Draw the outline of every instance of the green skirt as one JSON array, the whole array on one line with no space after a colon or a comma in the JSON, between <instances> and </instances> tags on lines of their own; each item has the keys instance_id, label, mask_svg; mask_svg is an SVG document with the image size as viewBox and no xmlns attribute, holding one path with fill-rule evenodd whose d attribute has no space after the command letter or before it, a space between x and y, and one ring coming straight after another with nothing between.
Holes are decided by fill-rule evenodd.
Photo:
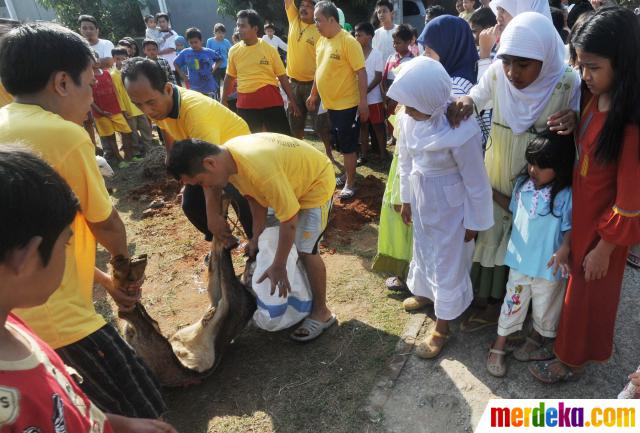
<instances>
[{"instance_id":1,"label":"green skirt","mask_svg":"<svg viewBox=\"0 0 640 433\"><path fill-rule=\"evenodd\" d=\"M471 280L474 293L474 300L482 302L486 301L490 298L501 301L503 300L506 292L506 284L508 280L509 272L509 267L504 265L492 267L483 267L477 262L473 262L471 270Z\"/></svg>"},{"instance_id":2,"label":"green skirt","mask_svg":"<svg viewBox=\"0 0 640 433\"><path fill-rule=\"evenodd\" d=\"M412 258L412 226L403 223L400 213L393 208L401 204L399 187L400 183L397 171L398 157L396 148L388 177L383 199L380 218L378 244L378 252L373 261L372 269L377 272L395 275L406 281L410 263Z\"/></svg>"}]
</instances>

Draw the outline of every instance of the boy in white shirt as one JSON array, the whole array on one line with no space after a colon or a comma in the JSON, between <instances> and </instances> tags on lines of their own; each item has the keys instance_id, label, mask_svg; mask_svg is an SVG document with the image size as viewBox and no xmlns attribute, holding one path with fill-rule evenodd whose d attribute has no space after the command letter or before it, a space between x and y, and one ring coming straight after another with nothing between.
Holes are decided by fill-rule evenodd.
<instances>
[{"instance_id":1,"label":"boy in white shirt","mask_svg":"<svg viewBox=\"0 0 640 433\"><path fill-rule=\"evenodd\" d=\"M386 60L389 56L394 54L395 50L393 46L393 39L392 34L398 25L393 24L394 12L393 3L389 0L378 0L376 3L375 12L377 17L380 22L380 26L375 32L372 42L373 47L381 52L384 60Z\"/></svg>"},{"instance_id":2,"label":"boy in white shirt","mask_svg":"<svg viewBox=\"0 0 640 433\"><path fill-rule=\"evenodd\" d=\"M288 48L287 44L280 38L275 34L275 29L272 23L268 23L264 25L265 36L263 34L262 40L268 43L275 48L283 50L285 52L287 52Z\"/></svg>"}]
</instances>

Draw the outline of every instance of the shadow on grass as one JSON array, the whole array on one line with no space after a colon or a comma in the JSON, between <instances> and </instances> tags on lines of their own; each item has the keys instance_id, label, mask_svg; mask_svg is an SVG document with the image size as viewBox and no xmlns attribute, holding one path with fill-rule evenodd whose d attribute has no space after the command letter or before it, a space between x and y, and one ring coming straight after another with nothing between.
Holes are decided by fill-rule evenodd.
<instances>
[{"instance_id":1,"label":"shadow on grass","mask_svg":"<svg viewBox=\"0 0 640 433\"><path fill-rule=\"evenodd\" d=\"M274 431L286 433L314 432L349 433L363 431L362 424L368 422L361 410L376 379L377 373L383 368L397 341L397 336L388 334L357 320L349 320L331 328L315 342L301 344L291 341L288 336L291 330L272 333L250 328L237 338L214 375L199 385L185 389L168 390L166 395L171 411L168 417L170 421L182 427L181 432L234 431L233 419L255 417L258 412L264 413L266 426L257 427L254 431ZM224 423L220 430L208 430L211 421Z\"/></svg>"}]
</instances>

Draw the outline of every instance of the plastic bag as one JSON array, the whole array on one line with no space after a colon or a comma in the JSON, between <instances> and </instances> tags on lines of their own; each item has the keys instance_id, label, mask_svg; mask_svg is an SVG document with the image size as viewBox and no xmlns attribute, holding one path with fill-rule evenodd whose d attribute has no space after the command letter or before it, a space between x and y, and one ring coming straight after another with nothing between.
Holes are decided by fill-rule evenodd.
<instances>
[{"instance_id":1,"label":"plastic bag","mask_svg":"<svg viewBox=\"0 0 640 433\"><path fill-rule=\"evenodd\" d=\"M312 306L312 295L309 282L305 271L299 259L295 246L291 250L286 265L288 277L292 289L287 298L278 297L278 290L272 295L270 294L271 288L271 281L267 278L261 284L256 283L272 263L276 252L279 234L279 227L267 227L259 237L259 251L256 258L255 267L252 280L252 288L256 296L257 308L253 318L257 326L268 331L276 331L290 327L299 322L310 314Z\"/></svg>"}]
</instances>

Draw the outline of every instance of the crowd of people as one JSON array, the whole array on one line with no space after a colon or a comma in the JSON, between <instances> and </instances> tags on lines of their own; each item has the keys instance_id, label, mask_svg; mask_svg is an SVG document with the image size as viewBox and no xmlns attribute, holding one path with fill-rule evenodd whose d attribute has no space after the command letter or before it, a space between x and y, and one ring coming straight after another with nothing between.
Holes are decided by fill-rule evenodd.
<instances>
[{"instance_id":1,"label":"crowd of people","mask_svg":"<svg viewBox=\"0 0 640 433\"><path fill-rule=\"evenodd\" d=\"M415 346L417 357L438 358L451 334L450 323L472 309L460 326L461 333L497 326L497 337L486 355L486 369L492 376L506 376L508 355L528 364L531 375L546 384L579 379L590 362L606 362L612 355L615 323L625 267L631 246L640 244L640 195L636 188L640 173L640 56L640 21L632 11L607 1L490 0L457 2L458 17L437 6L429 8L421 35L407 24L394 24L393 2L377 0L372 22L358 23L351 34L344 27L344 14L331 1L283 0L289 27L285 44L254 10L239 10L232 44L220 22L213 27L213 36L205 41L201 30L192 27L179 37L166 13L146 17L144 42L126 36L116 44L100 38L99 22L89 14L78 17L78 33L53 23L14 23L3 28L0 43L0 179L0 348L0 383L4 395L0 431L38 431L175 432L161 419L166 407L155 377L117 331L94 310L93 283L103 285L121 310L131 310L140 299L142 279L123 284L96 267L96 243L101 244L115 261L129 258L126 228L112 203L95 160L98 152L119 168L142 157L154 145L153 126L167 151L167 171L184 184L182 208L186 217L209 241L215 239L230 248L237 243L221 211L222 194L230 197L248 241L245 252L254 258L270 212L281 222L271 265L257 281L270 280L271 291L285 298L292 288L285 267L294 246L306 271L313 298L311 313L289 335L298 342L313 341L338 320L327 304L327 270L317 247L328 224L334 198L347 201L357 196L357 166L367 163L371 146L386 161L389 145L395 144L382 205L374 271L394 275L386 281L388 289L410 291L402 306L409 312L432 305L437 319L433 331ZM324 144L324 153L304 140L308 123ZM341 153L343 164L337 177L334 149Z\"/></svg>"}]
</instances>

